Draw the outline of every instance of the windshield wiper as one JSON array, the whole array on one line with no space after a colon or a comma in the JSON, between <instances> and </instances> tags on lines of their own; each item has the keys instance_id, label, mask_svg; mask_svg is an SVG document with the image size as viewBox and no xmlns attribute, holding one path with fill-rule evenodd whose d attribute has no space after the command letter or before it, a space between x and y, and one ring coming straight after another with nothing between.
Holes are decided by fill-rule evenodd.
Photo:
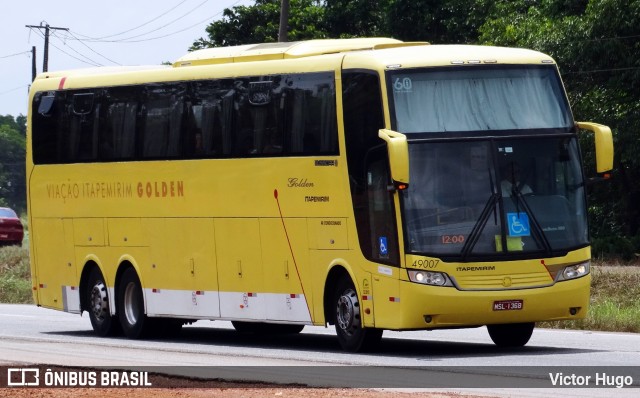
<instances>
[{"instance_id":1,"label":"windshield wiper","mask_svg":"<svg viewBox=\"0 0 640 398\"><path fill-rule=\"evenodd\" d=\"M492 193L484 207L477 222L475 224L471 232L462 249L462 256L463 262L468 255L475 246L481 235L481 232L484 228L492 212L495 212L495 206L501 196L494 192Z\"/></svg>"}]
</instances>

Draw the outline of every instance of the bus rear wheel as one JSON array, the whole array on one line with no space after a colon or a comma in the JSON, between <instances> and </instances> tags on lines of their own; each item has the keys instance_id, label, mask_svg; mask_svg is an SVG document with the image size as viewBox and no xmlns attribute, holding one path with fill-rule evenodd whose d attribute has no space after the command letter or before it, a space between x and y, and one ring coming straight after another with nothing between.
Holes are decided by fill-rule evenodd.
<instances>
[{"instance_id":1,"label":"bus rear wheel","mask_svg":"<svg viewBox=\"0 0 640 398\"><path fill-rule=\"evenodd\" d=\"M335 303L335 328L340 345L346 351L352 352L369 351L375 348L380 341L383 333L383 329L367 328L363 328L360 303L354 286L350 279L344 278L338 282L333 302Z\"/></svg>"},{"instance_id":2,"label":"bus rear wheel","mask_svg":"<svg viewBox=\"0 0 640 398\"><path fill-rule=\"evenodd\" d=\"M149 332L151 322L144 312L144 299L141 284L134 268L128 268L123 273L117 288L117 306L120 323L123 331L126 337L134 339L142 338L147 336Z\"/></svg>"},{"instance_id":3,"label":"bus rear wheel","mask_svg":"<svg viewBox=\"0 0 640 398\"><path fill-rule=\"evenodd\" d=\"M487 325L488 332L493 342L500 347L521 347L527 344L531 337L536 323L529 323L499 324L493 325Z\"/></svg>"},{"instance_id":4,"label":"bus rear wheel","mask_svg":"<svg viewBox=\"0 0 640 398\"><path fill-rule=\"evenodd\" d=\"M108 290L104 278L101 272L98 268L93 268L89 274L84 294L86 306L93 329L98 335L104 337L118 334L120 330L119 323L117 316L112 316L110 312Z\"/></svg>"}]
</instances>

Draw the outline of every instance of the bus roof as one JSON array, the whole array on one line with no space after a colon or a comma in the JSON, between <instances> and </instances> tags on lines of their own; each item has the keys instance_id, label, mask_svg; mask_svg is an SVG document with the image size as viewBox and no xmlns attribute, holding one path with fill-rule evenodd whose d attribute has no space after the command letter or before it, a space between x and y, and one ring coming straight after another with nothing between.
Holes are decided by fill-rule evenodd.
<instances>
[{"instance_id":1,"label":"bus roof","mask_svg":"<svg viewBox=\"0 0 640 398\"><path fill-rule=\"evenodd\" d=\"M554 60L547 55L536 51L526 49L472 45L431 45L416 47L402 47L390 48L378 51L358 52L350 53L345 56L342 67L346 69L359 68L368 68L373 70L419 67L427 67L461 65L492 64L555 64Z\"/></svg>"},{"instance_id":2,"label":"bus roof","mask_svg":"<svg viewBox=\"0 0 640 398\"><path fill-rule=\"evenodd\" d=\"M405 42L388 38L357 38L355 39L325 39L296 42L254 44L198 50L187 54L173 63L173 67L178 68L192 66L257 61L263 61L310 57L328 54L346 53L344 68L359 67L384 68L391 65L402 67L423 66L438 66L462 64L528 64L555 63L552 58L539 52L525 49L470 45L430 45L426 42Z\"/></svg>"},{"instance_id":3,"label":"bus roof","mask_svg":"<svg viewBox=\"0 0 640 398\"><path fill-rule=\"evenodd\" d=\"M351 51L368 50L397 47L429 44L425 42L403 42L395 39L385 38L355 38L353 39L323 39L294 42L253 44L236 46L209 48L190 52L173 63L174 67L243 62L287 59L292 58L298 58Z\"/></svg>"},{"instance_id":4,"label":"bus roof","mask_svg":"<svg viewBox=\"0 0 640 398\"><path fill-rule=\"evenodd\" d=\"M431 45L425 42L405 42L388 38L359 38L355 39L328 39L281 43L267 43L205 49L189 53L173 63L173 67L164 65L105 67L39 73L32 87L36 91L126 84L155 81L186 80L203 78L250 75L258 71L266 74L300 70L303 61L305 71L332 70L336 68L353 69L387 70L404 68L475 64L555 64L551 57L539 52L525 49L470 45ZM237 62L232 71L224 66ZM257 69L255 63L266 62ZM206 67L193 69L189 68L199 65ZM209 65L217 71L210 70L205 66Z\"/></svg>"}]
</instances>

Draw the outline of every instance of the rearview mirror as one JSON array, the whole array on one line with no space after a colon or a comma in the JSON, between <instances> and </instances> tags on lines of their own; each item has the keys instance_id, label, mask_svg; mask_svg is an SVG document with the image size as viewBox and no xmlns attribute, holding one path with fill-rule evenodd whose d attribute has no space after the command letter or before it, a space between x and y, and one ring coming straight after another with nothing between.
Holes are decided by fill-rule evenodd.
<instances>
[{"instance_id":1,"label":"rearview mirror","mask_svg":"<svg viewBox=\"0 0 640 398\"><path fill-rule=\"evenodd\" d=\"M587 122L578 122L577 125L579 128L591 131L594 133L596 157L596 169L598 173L604 173L613 169L613 159L614 155L612 135L610 128L606 126L595 123Z\"/></svg>"},{"instance_id":2,"label":"rearview mirror","mask_svg":"<svg viewBox=\"0 0 640 398\"><path fill-rule=\"evenodd\" d=\"M407 138L404 134L390 130L380 128L378 136L386 142L389 159L391 177L394 181L394 185L399 189L399 185L404 185L404 189L409 183L409 159Z\"/></svg>"}]
</instances>

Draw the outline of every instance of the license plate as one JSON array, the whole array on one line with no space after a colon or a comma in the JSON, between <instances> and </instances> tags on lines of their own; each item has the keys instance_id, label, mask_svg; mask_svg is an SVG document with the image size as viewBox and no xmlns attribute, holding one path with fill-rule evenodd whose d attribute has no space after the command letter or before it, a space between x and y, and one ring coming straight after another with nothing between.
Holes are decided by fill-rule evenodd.
<instances>
[{"instance_id":1,"label":"license plate","mask_svg":"<svg viewBox=\"0 0 640 398\"><path fill-rule=\"evenodd\" d=\"M495 311L518 310L522 310L523 308L523 300L503 300L501 301L494 301L493 306L493 310Z\"/></svg>"}]
</instances>

